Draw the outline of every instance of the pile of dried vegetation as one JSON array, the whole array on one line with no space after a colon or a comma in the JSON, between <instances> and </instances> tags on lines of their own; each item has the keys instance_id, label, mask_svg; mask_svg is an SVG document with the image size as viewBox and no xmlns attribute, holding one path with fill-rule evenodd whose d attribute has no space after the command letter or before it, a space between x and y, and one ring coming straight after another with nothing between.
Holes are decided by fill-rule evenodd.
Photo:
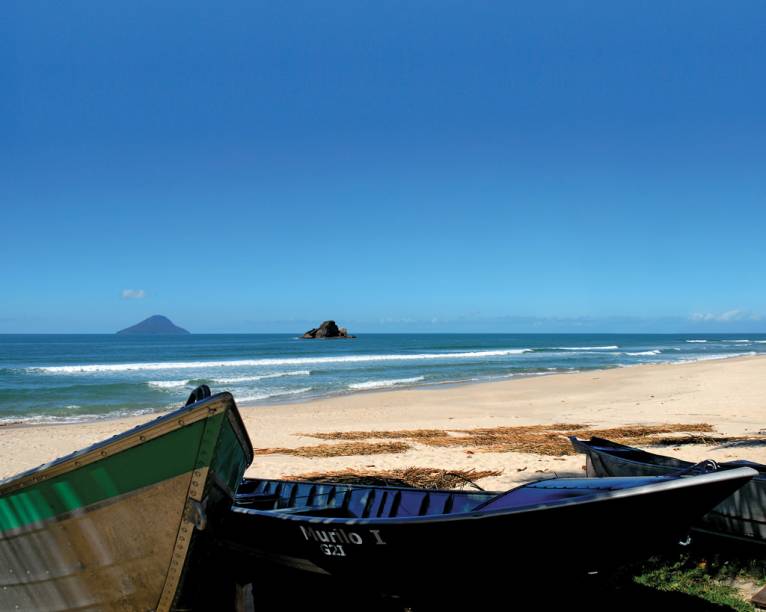
<instances>
[{"instance_id":1,"label":"pile of dried vegetation","mask_svg":"<svg viewBox=\"0 0 766 612\"><path fill-rule=\"evenodd\" d=\"M386 454L406 452L411 446L403 442L345 442L347 443L317 445L292 448L262 448L254 450L255 454L260 455L280 454L311 458L317 458L362 455Z\"/></svg>"},{"instance_id":2,"label":"pile of dried vegetation","mask_svg":"<svg viewBox=\"0 0 766 612\"><path fill-rule=\"evenodd\" d=\"M392 486L413 487L431 489L453 489L468 486L479 488L475 481L486 477L502 475L502 471L490 470L445 470L433 468L415 467L387 470L360 470L350 469L326 472L315 472L286 476L290 479L317 482L328 482L348 484L358 484L376 486Z\"/></svg>"},{"instance_id":3,"label":"pile of dried vegetation","mask_svg":"<svg viewBox=\"0 0 766 612\"><path fill-rule=\"evenodd\" d=\"M631 425L600 429L596 429L584 424L555 423L547 425L503 426L488 428L444 430L438 429L332 432L305 434L300 435L339 443L286 448L273 448L257 449L256 454L284 454L305 457L326 457L399 453L409 450L414 443L435 447L458 447L474 449L478 452L514 452L553 456L575 455L567 436L574 436L585 439L596 436L633 446L673 446L693 444L710 445L746 441L750 438L714 435L714 428L708 423L685 424L681 423L654 425Z\"/></svg>"}]
</instances>

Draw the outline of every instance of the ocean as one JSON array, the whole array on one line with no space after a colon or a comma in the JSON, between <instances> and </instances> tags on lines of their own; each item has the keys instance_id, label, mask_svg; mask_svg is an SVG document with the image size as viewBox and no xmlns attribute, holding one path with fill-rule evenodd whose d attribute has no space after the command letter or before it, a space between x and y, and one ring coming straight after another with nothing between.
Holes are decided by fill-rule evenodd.
<instances>
[{"instance_id":1,"label":"ocean","mask_svg":"<svg viewBox=\"0 0 766 612\"><path fill-rule=\"evenodd\" d=\"M230 390L240 405L256 407L260 404L283 403L289 411L289 403L313 398L390 389L488 381L653 363L679 363L766 353L766 335L528 334L362 334L351 340L303 340L292 334L252 334L196 335L182 336L38 335L0 335L0 423L74 422L167 411L182 404L195 385L208 384L214 392Z\"/></svg>"}]
</instances>

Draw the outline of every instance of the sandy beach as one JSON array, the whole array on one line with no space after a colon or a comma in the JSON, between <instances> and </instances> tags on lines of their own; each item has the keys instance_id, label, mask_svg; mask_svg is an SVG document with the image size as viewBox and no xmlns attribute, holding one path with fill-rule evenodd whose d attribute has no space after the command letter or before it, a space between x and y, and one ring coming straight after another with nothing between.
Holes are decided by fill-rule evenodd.
<instances>
[{"instance_id":1,"label":"sandy beach","mask_svg":"<svg viewBox=\"0 0 766 612\"><path fill-rule=\"evenodd\" d=\"M746 357L669 365L649 365L527 378L488 383L361 393L301 403L240 407L255 449L288 448L335 443L305 434L336 432L438 429L460 436L459 430L559 423L576 423L599 429L630 424L709 423L714 429L712 436L742 436L752 439L748 444L735 444L664 446L660 452L692 460L711 458L718 460L747 459L766 463L766 357ZM492 452L458 445L430 446L409 440L405 452L313 458L283 454L258 454L247 474L271 477L348 469L384 470L415 466L445 469L494 470L502 474L479 481L484 488L503 489L522 481L555 475L583 475L583 457L575 455L555 456L510 452ZM10 476L113 435L152 417L143 417L64 425L0 426L0 477Z\"/></svg>"}]
</instances>

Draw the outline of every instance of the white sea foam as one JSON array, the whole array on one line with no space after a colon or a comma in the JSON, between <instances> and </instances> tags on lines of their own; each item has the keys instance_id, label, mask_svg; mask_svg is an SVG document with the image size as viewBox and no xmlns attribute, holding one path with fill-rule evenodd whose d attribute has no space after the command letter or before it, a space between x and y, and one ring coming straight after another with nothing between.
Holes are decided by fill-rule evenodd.
<instances>
[{"instance_id":1,"label":"white sea foam","mask_svg":"<svg viewBox=\"0 0 766 612\"><path fill-rule=\"evenodd\" d=\"M166 381L148 381L147 384L152 387L165 389L166 388L175 388L184 387L189 384L189 380L170 380Z\"/></svg>"},{"instance_id":2,"label":"white sea foam","mask_svg":"<svg viewBox=\"0 0 766 612\"><path fill-rule=\"evenodd\" d=\"M596 346L574 347L557 347L558 350L585 351L592 350L612 350L620 348L616 345L608 345L606 346Z\"/></svg>"},{"instance_id":3,"label":"white sea foam","mask_svg":"<svg viewBox=\"0 0 766 612\"><path fill-rule=\"evenodd\" d=\"M312 386L303 388L290 390L283 390L275 392L246 396L235 396L236 401L239 402L258 401L287 395L293 395L305 393L312 390Z\"/></svg>"},{"instance_id":4,"label":"white sea foam","mask_svg":"<svg viewBox=\"0 0 766 612\"><path fill-rule=\"evenodd\" d=\"M661 351L659 350L647 350L649 351L631 352L627 352L624 354L631 356L646 356L657 355L661 353Z\"/></svg>"},{"instance_id":5,"label":"white sea foam","mask_svg":"<svg viewBox=\"0 0 766 612\"><path fill-rule=\"evenodd\" d=\"M752 341L748 339L728 339L726 340L722 340L722 342L731 343L749 343Z\"/></svg>"},{"instance_id":6,"label":"white sea foam","mask_svg":"<svg viewBox=\"0 0 766 612\"><path fill-rule=\"evenodd\" d=\"M719 354L715 354L699 356L694 358L676 361L672 362L677 364L684 363L689 363L701 361L712 360L717 360L733 358L745 356L752 356L757 354L754 350L749 352L741 353Z\"/></svg>"},{"instance_id":7,"label":"white sea foam","mask_svg":"<svg viewBox=\"0 0 766 612\"><path fill-rule=\"evenodd\" d=\"M691 340L686 340L687 343L707 343L707 340L703 340L689 339Z\"/></svg>"},{"instance_id":8,"label":"white sea foam","mask_svg":"<svg viewBox=\"0 0 766 612\"><path fill-rule=\"evenodd\" d=\"M766 340L755 340L754 343L762 344L766 343Z\"/></svg>"},{"instance_id":9,"label":"white sea foam","mask_svg":"<svg viewBox=\"0 0 766 612\"><path fill-rule=\"evenodd\" d=\"M397 379L391 379L375 380L358 383L353 383L348 385L348 389L359 390L366 390L391 387L398 385L419 382L424 380L424 376L418 376L416 377Z\"/></svg>"},{"instance_id":10,"label":"white sea foam","mask_svg":"<svg viewBox=\"0 0 766 612\"><path fill-rule=\"evenodd\" d=\"M66 416L62 415L42 415L20 416L12 416L0 418L0 425L27 424L33 425L40 424L73 424L118 418L124 418L162 412L162 410L148 409L137 409L135 410L122 410L105 413L87 413L83 414ZM80 405L69 405L64 408L71 409L80 408ZM177 408L176 404L166 407L169 409Z\"/></svg>"},{"instance_id":11,"label":"white sea foam","mask_svg":"<svg viewBox=\"0 0 766 612\"><path fill-rule=\"evenodd\" d=\"M279 378L289 376L308 376L312 373L308 370L299 370L301 371L296 371L259 375L224 378L219 378L213 379L213 382L221 384L228 384L244 382L253 382L266 379Z\"/></svg>"},{"instance_id":12,"label":"white sea foam","mask_svg":"<svg viewBox=\"0 0 766 612\"><path fill-rule=\"evenodd\" d=\"M433 360L452 359L477 359L506 356L531 352L529 348L505 349L463 352L441 353L360 355L352 355L317 357L256 359L227 361L165 362L148 362L113 364L97 364L39 367L26 368L27 371L43 372L53 374L69 374L155 370L197 369L231 367L251 367L342 363Z\"/></svg>"}]
</instances>

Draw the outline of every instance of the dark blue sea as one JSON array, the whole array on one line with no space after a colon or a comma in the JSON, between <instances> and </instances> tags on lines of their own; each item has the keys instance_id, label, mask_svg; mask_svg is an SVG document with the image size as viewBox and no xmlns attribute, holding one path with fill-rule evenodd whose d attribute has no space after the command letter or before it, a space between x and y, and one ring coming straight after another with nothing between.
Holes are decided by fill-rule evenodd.
<instances>
[{"instance_id":1,"label":"dark blue sea","mask_svg":"<svg viewBox=\"0 0 766 612\"><path fill-rule=\"evenodd\" d=\"M231 390L240 405L286 403L321 397L386 389L478 382L652 363L679 363L766 353L766 335L678 335L480 334L364 334L349 340L302 340L290 334L143 336L89 335L0 335L0 422L72 422L165 411L181 404L196 385L207 384L215 391Z\"/></svg>"}]
</instances>

